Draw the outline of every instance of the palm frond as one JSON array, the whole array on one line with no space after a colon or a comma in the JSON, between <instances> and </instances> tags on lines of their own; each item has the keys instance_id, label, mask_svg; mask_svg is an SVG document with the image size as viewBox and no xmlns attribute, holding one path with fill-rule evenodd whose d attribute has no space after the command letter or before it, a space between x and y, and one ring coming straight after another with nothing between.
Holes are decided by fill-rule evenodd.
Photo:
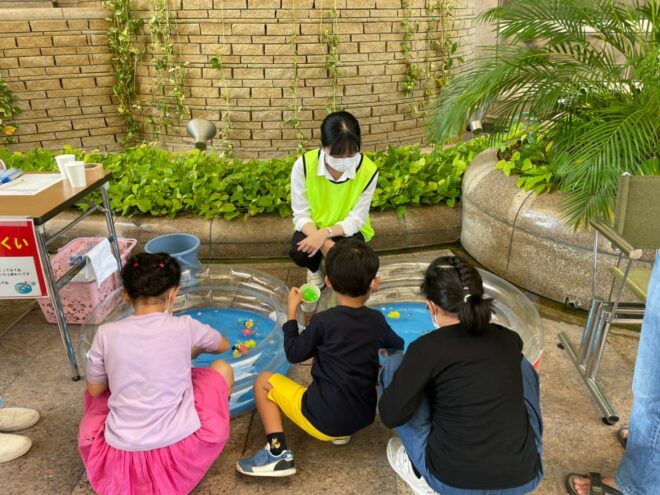
<instances>
[{"instance_id":1,"label":"palm frond","mask_svg":"<svg viewBox=\"0 0 660 495\"><path fill-rule=\"evenodd\" d=\"M467 116L476 111L486 109L495 117L496 128L506 131L525 115L541 123L544 132L555 144L555 158L551 165L559 178L561 189L570 195L563 208L570 222L577 225L595 215L608 215L613 204L618 176L624 171L639 172L653 170L659 158L660 127L658 123L660 112L660 0L649 0L631 5L620 0L514 0L480 15L480 21L498 23L500 39L497 49L487 50L464 72L456 76L438 97L429 129L430 138L442 141L463 131Z\"/></svg>"}]
</instances>

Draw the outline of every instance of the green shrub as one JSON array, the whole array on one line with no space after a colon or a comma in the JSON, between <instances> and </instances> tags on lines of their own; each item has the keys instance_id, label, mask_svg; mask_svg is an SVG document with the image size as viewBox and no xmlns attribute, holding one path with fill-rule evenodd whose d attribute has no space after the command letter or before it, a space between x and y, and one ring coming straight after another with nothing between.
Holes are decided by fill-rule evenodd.
<instances>
[{"instance_id":1,"label":"green shrub","mask_svg":"<svg viewBox=\"0 0 660 495\"><path fill-rule=\"evenodd\" d=\"M218 214L229 220L241 215L248 216L265 213L276 213L283 217L290 215L290 172L295 160L293 156L268 160L239 160L212 154L207 155L196 150L185 152L170 152L151 146L143 145L117 153L87 152L66 147L62 152L75 154L77 158L89 163L102 163L105 170L113 173L109 194L112 210L117 214L128 216L139 214L174 217L179 214L192 214L210 218ZM396 209L398 215L404 215L405 207L445 202L451 207L460 196L461 178L467 166L474 156L487 147L485 139L481 138L450 148L423 153L418 146L405 146L369 154L379 167L379 179L372 205L377 210ZM13 153L0 149L0 158L10 167L20 168L26 171L53 171L57 169L54 159L55 153L41 148L25 153Z\"/></svg>"},{"instance_id":2,"label":"green shrub","mask_svg":"<svg viewBox=\"0 0 660 495\"><path fill-rule=\"evenodd\" d=\"M509 176L513 174L519 176L516 182L517 186L523 188L527 191L533 190L537 195L557 188L559 184L559 178L556 174L553 166L551 152L553 143L535 130L516 127L508 135L503 137L498 147L498 161L496 168L503 171L505 175Z\"/></svg>"}]
</instances>

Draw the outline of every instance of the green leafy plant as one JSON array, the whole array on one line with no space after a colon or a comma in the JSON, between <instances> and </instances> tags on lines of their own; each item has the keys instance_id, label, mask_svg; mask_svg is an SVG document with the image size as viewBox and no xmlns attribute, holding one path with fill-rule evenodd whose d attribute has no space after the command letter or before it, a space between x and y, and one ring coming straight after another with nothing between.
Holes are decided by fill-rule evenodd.
<instances>
[{"instance_id":1,"label":"green leafy plant","mask_svg":"<svg viewBox=\"0 0 660 495\"><path fill-rule=\"evenodd\" d=\"M660 111L660 0L631 3L618 0L514 0L497 8L486 11L480 19L499 25L500 45L478 59L473 68L463 72L447 85L439 97L436 113L431 125L431 137L439 140L448 139L464 129L467 116L486 107L496 118L496 129L508 130L521 113L525 112L538 121L542 131L553 144L552 166L561 190L568 194L562 208L567 222L577 227L585 224L590 218L611 216L619 176L624 172L639 174L659 174Z\"/></svg>"},{"instance_id":2,"label":"green leafy plant","mask_svg":"<svg viewBox=\"0 0 660 495\"><path fill-rule=\"evenodd\" d=\"M125 128L123 140L123 145L129 145L133 143L141 136L141 125L135 115L140 113L142 107L136 93L136 67L141 58L142 52L137 43L137 35L143 24L143 20L134 18L131 9L130 0L108 0L102 3L110 15L105 19L109 22L108 35L108 44L115 72L115 82L113 86L113 94L118 98L118 105L117 109L122 118Z\"/></svg>"},{"instance_id":3,"label":"green leafy plant","mask_svg":"<svg viewBox=\"0 0 660 495\"><path fill-rule=\"evenodd\" d=\"M163 132L167 133L175 121L180 122L184 117L189 118L190 112L185 102L183 83L187 73L186 68L179 63L172 36L174 29L168 4L168 0L151 0L151 14L148 21L149 32L151 37L151 48L154 64L157 74L157 81L152 94L152 99L155 109L159 112L148 117L147 122L152 126L154 135Z\"/></svg>"},{"instance_id":4,"label":"green leafy plant","mask_svg":"<svg viewBox=\"0 0 660 495\"><path fill-rule=\"evenodd\" d=\"M535 132L520 131L516 130L508 135L499 147L498 154L499 161L496 165L497 169L502 170L505 175L509 176L513 174L519 176L516 182L517 186L529 191L533 190L537 195L552 190L557 187L557 178L551 165L550 155L554 144Z\"/></svg>"},{"instance_id":5,"label":"green leafy plant","mask_svg":"<svg viewBox=\"0 0 660 495\"><path fill-rule=\"evenodd\" d=\"M405 215L406 206L434 205L443 202L452 208L460 197L462 176L472 159L487 147L487 139L481 137L449 148L436 147L430 152L424 152L416 145L397 147L390 147L385 151L369 154L378 166L379 172L378 184L372 202L372 207L380 210L395 209L399 216Z\"/></svg>"},{"instance_id":6,"label":"green leafy plant","mask_svg":"<svg viewBox=\"0 0 660 495\"><path fill-rule=\"evenodd\" d=\"M14 117L21 112L20 108L16 105L18 99L1 78L0 79L0 144L5 145L12 144L14 140L13 136L19 125L15 122Z\"/></svg>"},{"instance_id":7,"label":"green leafy plant","mask_svg":"<svg viewBox=\"0 0 660 495\"><path fill-rule=\"evenodd\" d=\"M141 145L116 153L88 152L65 147L63 153L74 153L79 160L102 163L105 170L113 173L109 194L113 213L124 215L148 214L173 218L178 215L189 214L210 218L217 215L229 220L240 216L247 217L259 214L274 213L284 217L290 215L290 175L295 156L269 160L236 160L221 154L206 154L196 150L180 153L173 153L153 146ZM481 138L455 147L424 152L417 146L405 146L369 154L379 167L379 179L372 206L378 210L395 209L399 215L404 215L406 206L445 203L453 207L460 194L460 182L465 169L474 156L487 146L486 140ZM28 153L12 153L5 149L0 151L0 157L11 167L17 167L29 171L55 170L54 152L40 148Z\"/></svg>"}]
</instances>

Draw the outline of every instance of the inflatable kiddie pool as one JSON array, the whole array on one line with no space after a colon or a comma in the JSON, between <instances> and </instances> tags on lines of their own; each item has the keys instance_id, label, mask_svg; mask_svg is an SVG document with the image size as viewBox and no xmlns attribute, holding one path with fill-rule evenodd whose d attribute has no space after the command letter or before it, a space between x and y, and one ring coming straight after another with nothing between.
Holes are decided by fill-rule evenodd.
<instances>
[{"instance_id":1,"label":"inflatable kiddie pool","mask_svg":"<svg viewBox=\"0 0 660 495\"><path fill-rule=\"evenodd\" d=\"M212 274L209 270L182 287L175 302L174 313L178 315L189 315L211 326L224 335L234 348L220 355L202 354L193 361L194 367L207 367L214 359L223 359L233 366L235 378L234 386L230 399L230 411L233 416L254 408L253 383L260 371L268 370L285 374L289 367L283 348L283 335L281 329L287 318L286 308L289 289L283 281L262 272L240 268L220 266L213 268ZM86 374L87 354L99 325L103 323L120 320L132 314L132 307L123 302L119 289L97 306L82 329L79 347L83 369ZM109 315L104 318L96 317L105 314Z\"/></svg>"},{"instance_id":2,"label":"inflatable kiddie pool","mask_svg":"<svg viewBox=\"0 0 660 495\"><path fill-rule=\"evenodd\" d=\"M422 335L433 330L433 323L424 303L420 288L425 271L429 263L411 262L390 262L384 261L381 265L379 272L381 279L378 289L371 294L367 305L382 312L390 325L405 341L405 347ZM495 311L493 321L518 333L523 341L523 353L537 370L540 365L543 348L543 331L541 318L535 307L521 291L505 280L487 271L479 270L484 284L486 295L494 299ZM316 311L322 311L336 304L333 291L327 289L322 292Z\"/></svg>"}]
</instances>

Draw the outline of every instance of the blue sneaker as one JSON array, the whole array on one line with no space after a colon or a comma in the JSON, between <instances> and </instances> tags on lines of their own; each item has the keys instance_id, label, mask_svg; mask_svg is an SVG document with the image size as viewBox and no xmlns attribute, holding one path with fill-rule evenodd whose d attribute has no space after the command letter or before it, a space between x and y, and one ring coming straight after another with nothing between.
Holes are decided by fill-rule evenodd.
<instances>
[{"instance_id":1,"label":"blue sneaker","mask_svg":"<svg viewBox=\"0 0 660 495\"><path fill-rule=\"evenodd\" d=\"M268 444L266 447L260 450L251 457L245 457L239 460L236 465L236 469L243 474L251 476L272 477L283 477L292 475L296 473L296 469L294 465L293 452L289 450L284 450L281 454L276 456L271 453Z\"/></svg>"}]
</instances>

